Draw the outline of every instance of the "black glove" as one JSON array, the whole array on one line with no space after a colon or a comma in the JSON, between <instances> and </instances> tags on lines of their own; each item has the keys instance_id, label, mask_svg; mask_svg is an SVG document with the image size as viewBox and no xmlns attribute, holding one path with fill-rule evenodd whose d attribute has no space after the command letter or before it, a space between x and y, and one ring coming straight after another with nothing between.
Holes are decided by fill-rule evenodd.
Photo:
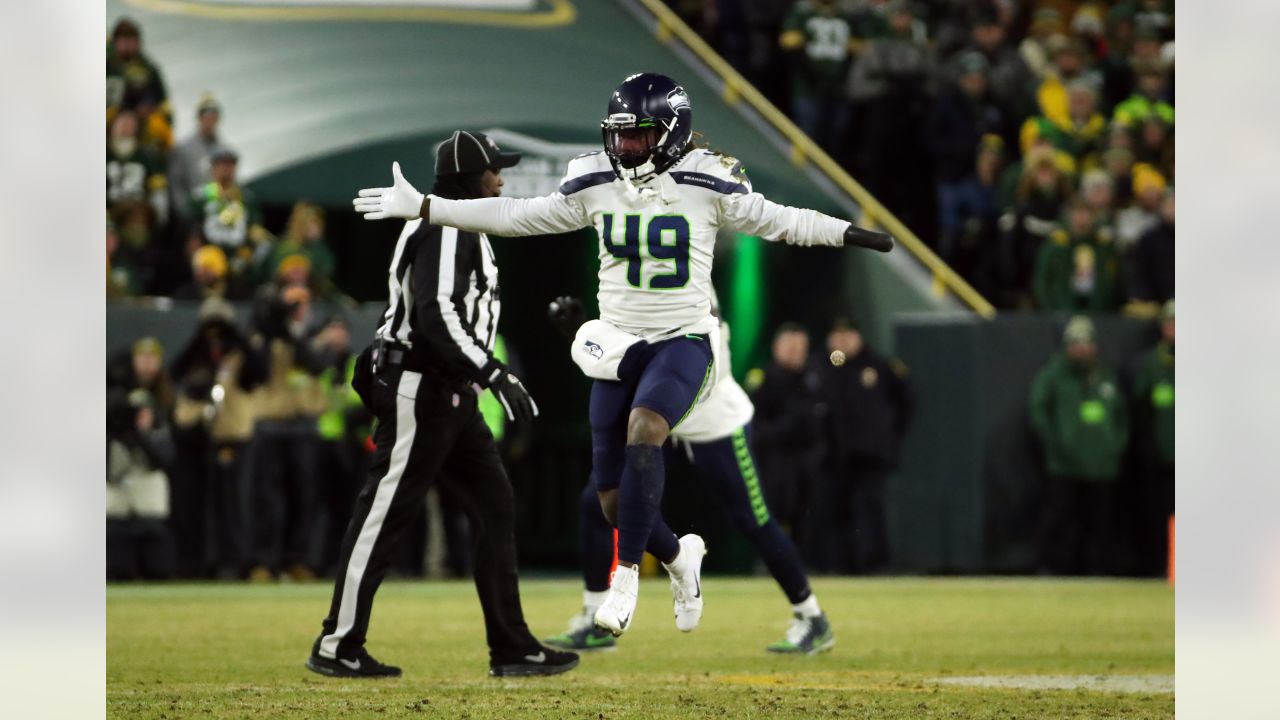
<instances>
[{"instance_id":1,"label":"black glove","mask_svg":"<svg viewBox=\"0 0 1280 720\"><path fill-rule=\"evenodd\" d=\"M530 421L538 416L538 407L519 379L507 371L503 371L490 385L489 388L502 405L506 413L508 420L522 422Z\"/></svg>"},{"instance_id":2,"label":"black glove","mask_svg":"<svg viewBox=\"0 0 1280 720\"><path fill-rule=\"evenodd\" d=\"M567 338L572 339L585 320L584 310L581 301L571 296L561 296L554 299L548 307L548 315L551 322L556 329Z\"/></svg>"},{"instance_id":3,"label":"black glove","mask_svg":"<svg viewBox=\"0 0 1280 720\"><path fill-rule=\"evenodd\" d=\"M844 247L856 246L887 253L893 249L894 243L892 236L886 233L868 230L857 227L851 223L844 233Z\"/></svg>"}]
</instances>

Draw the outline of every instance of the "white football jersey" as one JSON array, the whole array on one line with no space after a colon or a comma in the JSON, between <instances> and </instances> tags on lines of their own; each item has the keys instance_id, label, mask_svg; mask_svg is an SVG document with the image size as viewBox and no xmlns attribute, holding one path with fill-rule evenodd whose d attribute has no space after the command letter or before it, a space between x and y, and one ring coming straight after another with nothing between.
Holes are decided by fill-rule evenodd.
<instances>
[{"instance_id":1,"label":"white football jersey","mask_svg":"<svg viewBox=\"0 0 1280 720\"><path fill-rule=\"evenodd\" d=\"M618 178L604 152L589 153L572 159L557 193L533 199L494 198L470 200L451 200L430 196L430 223L506 236L556 234L593 226L599 234L599 306L602 320L652 342L684 333L709 333L718 323L710 313L711 273L715 240L721 227L791 244L841 246L848 223L813 211L779 205L754 192L738 160L706 149L692 150L667 171L636 186Z\"/></svg>"},{"instance_id":2,"label":"white football jersey","mask_svg":"<svg viewBox=\"0 0 1280 720\"><path fill-rule=\"evenodd\" d=\"M726 325L722 324L714 359L716 378L709 395L700 401L676 427L671 430L671 435L676 439L691 443L707 443L727 438L753 419L754 407L746 392L733 378L728 343L729 332Z\"/></svg>"}]
</instances>

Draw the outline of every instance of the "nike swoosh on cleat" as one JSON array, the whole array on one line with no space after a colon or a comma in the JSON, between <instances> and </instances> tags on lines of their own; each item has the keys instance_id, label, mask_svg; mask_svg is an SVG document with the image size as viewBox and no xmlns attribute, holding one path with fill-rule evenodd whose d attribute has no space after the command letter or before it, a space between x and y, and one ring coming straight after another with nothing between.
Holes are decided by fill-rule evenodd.
<instances>
[{"instance_id":1,"label":"nike swoosh on cleat","mask_svg":"<svg viewBox=\"0 0 1280 720\"><path fill-rule=\"evenodd\" d=\"M699 578L695 577L696 591L694 597L697 598L701 598L700 586L700 582Z\"/></svg>"},{"instance_id":2,"label":"nike swoosh on cleat","mask_svg":"<svg viewBox=\"0 0 1280 720\"><path fill-rule=\"evenodd\" d=\"M358 671L362 665L359 659L355 660L339 659L339 662L348 668L352 670Z\"/></svg>"},{"instance_id":3,"label":"nike swoosh on cleat","mask_svg":"<svg viewBox=\"0 0 1280 720\"><path fill-rule=\"evenodd\" d=\"M621 619L619 625L620 629L626 629L629 623L631 616L629 613L629 615Z\"/></svg>"},{"instance_id":4,"label":"nike swoosh on cleat","mask_svg":"<svg viewBox=\"0 0 1280 720\"><path fill-rule=\"evenodd\" d=\"M541 663L545 662L546 658L545 651L541 651L536 655L526 655L525 658L527 661L535 663Z\"/></svg>"}]
</instances>

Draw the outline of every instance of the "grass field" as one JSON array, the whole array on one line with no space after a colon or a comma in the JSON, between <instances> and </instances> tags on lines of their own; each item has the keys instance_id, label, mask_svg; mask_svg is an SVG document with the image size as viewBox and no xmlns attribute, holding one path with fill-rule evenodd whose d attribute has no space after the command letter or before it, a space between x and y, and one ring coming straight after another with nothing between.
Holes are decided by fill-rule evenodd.
<instances>
[{"instance_id":1,"label":"grass field","mask_svg":"<svg viewBox=\"0 0 1280 720\"><path fill-rule=\"evenodd\" d=\"M129 718L569 718L601 720L692 717L773 718L1172 718L1173 694L1164 687L1174 670L1173 591L1160 582L1016 579L816 579L815 590L834 625L839 642L831 653L815 657L777 657L762 652L765 645L781 637L790 608L770 580L708 577L704 582L707 604L701 627L689 635L675 631L666 583L646 580L634 624L615 651L585 655L578 668L562 676L518 681L489 678L478 602L467 582L387 583L380 591L368 645L375 657L404 667L404 678L378 681L338 681L311 674L302 667L328 602L328 583L272 586L224 585L110 586L107 591L107 716ZM541 637L559 632L580 601L579 586L567 580L524 580L522 590L528 624ZM1077 678L1090 682L1133 681L1128 691L1045 688L1073 684ZM1039 675L1040 687L1026 689L968 684L990 682L1023 684Z\"/></svg>"}]
</instances>

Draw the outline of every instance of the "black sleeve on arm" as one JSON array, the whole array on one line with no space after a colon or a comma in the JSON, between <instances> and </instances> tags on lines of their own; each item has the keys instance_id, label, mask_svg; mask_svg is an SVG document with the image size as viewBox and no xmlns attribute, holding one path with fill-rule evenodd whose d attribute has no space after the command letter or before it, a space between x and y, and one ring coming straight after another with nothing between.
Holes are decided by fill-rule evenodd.
<instances>
[{"instance_id":1,"label":"black sleeve on arm","mask_svg":"<svg viewBox=\"0 0 1280 720\"><path fill-rule=\"evenodd\" d=\"M420 236L416 245L410 270L414 309L415 342L423 342L428 353L441 360L452 371L486 387L506 368L478 338L468 321L467 312L463 301L470 287L470 271L477 248L473 235L452 229L429 226L425 222L416 234Z\"/></svg>"}]
</instances>

